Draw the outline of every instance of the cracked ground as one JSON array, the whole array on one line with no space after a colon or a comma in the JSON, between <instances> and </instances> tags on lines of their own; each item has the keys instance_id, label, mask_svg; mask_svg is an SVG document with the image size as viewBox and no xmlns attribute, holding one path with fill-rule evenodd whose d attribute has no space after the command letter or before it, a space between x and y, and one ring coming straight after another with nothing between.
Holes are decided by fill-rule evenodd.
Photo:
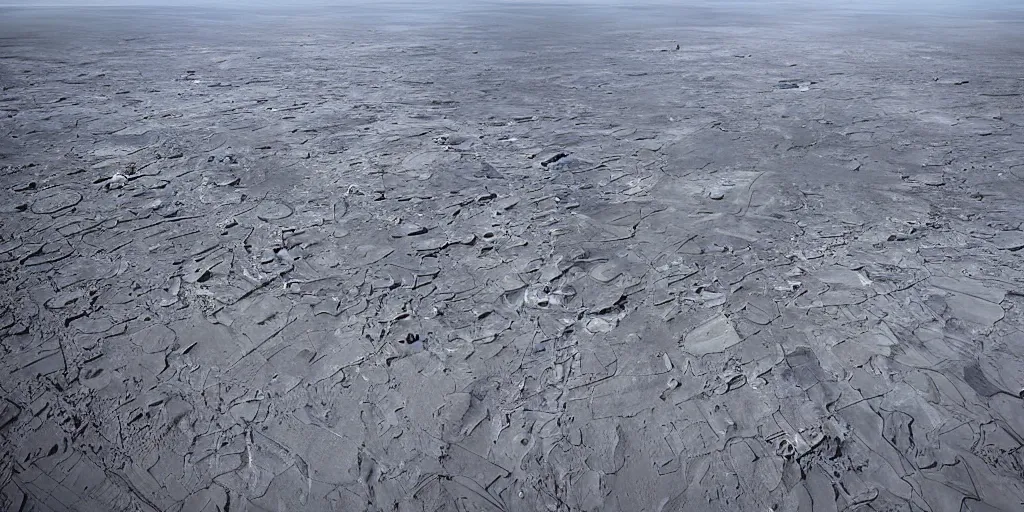
<instances>
[{"instance_id":1,"label":"cracked ground","mask_svg":"<svg viewBox=\"0 0 1024 512\"><path fill-rule=\"evenodd\" d=\"M185 8L0 8L0 509L14 511L597 511L1024 511L1024 208L1024 31L1020 12L898 13L749 5L538 5L481 3L459 7L315 8L294 12Z\"/></svg>"}]
</instances>

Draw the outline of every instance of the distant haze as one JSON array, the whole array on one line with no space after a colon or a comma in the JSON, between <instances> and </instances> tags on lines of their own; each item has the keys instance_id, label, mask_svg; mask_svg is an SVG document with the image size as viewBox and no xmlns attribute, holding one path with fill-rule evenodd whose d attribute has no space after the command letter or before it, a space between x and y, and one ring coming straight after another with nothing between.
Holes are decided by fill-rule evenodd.
<instances>
[{"instance_id":1,"label":"distant haze","mask_svg":"<svg viewBox=\"0 0 1024 512\"><path fill-rule=\"evenodd\" d=\"M246 13L276 16L320 16L341 15L387 23L447 23L461 15L473 14L490 18L524 10L545 9L551 21L567 21L576 16L605 16L622 23L640 23L646 26L677 26L699 21L744 25L768 21L776 23L802 23L811 28L846 25L859 19L867 29L879 22L928 26L938 21L945 24L974 19L989 22L1024 21L1024 0L443 0L435 1L413 0L0 0L0 9L28 8L20 14L38 19L50 18L47 9L130 8L153 7L178 16L191 17L189 11L198 9L229 10L235 19L243 20Z\"/></svg>"}]
</instances>

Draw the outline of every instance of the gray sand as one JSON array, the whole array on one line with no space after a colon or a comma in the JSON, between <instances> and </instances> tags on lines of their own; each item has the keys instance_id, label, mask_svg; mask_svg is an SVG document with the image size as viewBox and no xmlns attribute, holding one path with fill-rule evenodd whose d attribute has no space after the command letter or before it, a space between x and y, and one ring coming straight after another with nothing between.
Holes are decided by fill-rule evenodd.
<instances>
[{"instance_id":1,"label":"gray sand","mask_svg":"<svg viewBox=\"0 0 1024 512\"><path fill-rule=\"evenodd\" d=\"M1024 17L1011 11L938 9L931 15L882 10L733 3L680 6L619 4L469 4L429 8L309 7L293 12L223 8L2 8L0 20L0 511L248 511L469 510L492 511L1024 511L1024 202Z\"/></svg>"}]
</instances>

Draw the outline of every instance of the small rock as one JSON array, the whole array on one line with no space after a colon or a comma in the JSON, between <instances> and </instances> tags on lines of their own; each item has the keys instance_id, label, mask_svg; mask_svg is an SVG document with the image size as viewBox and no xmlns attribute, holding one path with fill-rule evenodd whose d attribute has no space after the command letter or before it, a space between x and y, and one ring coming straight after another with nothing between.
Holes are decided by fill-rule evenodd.
<instances>
[{"instance_id":1,"label":"small rock","mask_svg":"<svg viewBox=\"0 0 1024 512\"><path fill-rule=\"evenodd\" d=\"M720 189L713 189L708 193L708 197L713 200L720 200L724 198L724 192Z\"/></svg>"},{"instance_id":2,"label":"small rock","mask_svg":"<svg viewBox=\"0 0 1024 512\"><path fill-rule=\"evenodd\" d=\"M111 178L105 185L108 190L121 189L128 181L127 176L119 172L114 174Z\"/></svg>"},{"instance_id":3,"label":"small rock","mask_svg":"<svg viewBox=\"0 0 1024 512\"><path fill-rule=\"evenodd\" d=\"M786 285L780 285L775 287L776 291L788 292L792 292L797 290L803 284L798 281L787 281Z\"/></svg>"},{"instance_id":4,"label":"small rock","mask_svg":"<svg viewBox=\"0 0 1024 512\"><path fill-rule=\"evenodd\" d=\"M540 166L544 168L548 168L549 166L569 156L569 154L561 151L545 155L543 159L540 162Z\"/></svg>"}]
</instances>

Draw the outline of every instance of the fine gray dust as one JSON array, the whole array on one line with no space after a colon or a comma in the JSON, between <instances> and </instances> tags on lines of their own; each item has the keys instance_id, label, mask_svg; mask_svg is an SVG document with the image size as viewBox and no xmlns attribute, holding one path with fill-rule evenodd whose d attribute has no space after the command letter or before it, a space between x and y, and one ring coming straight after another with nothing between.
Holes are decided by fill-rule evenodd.
<instances>
[{"instance_id":1,"label":"fine gray dust","mask_svg":"<svg viewBox=\"0 0 1024 512\"><path fill-rule=\"evenodd\" d=\"M0 17L0 511L250 511L1021 511L1024 503L1024 13L1010 2L693 1L361 3L238 1L170 6L74 1L48 7L4 0Z\"/></svg>"}]
</instances>

